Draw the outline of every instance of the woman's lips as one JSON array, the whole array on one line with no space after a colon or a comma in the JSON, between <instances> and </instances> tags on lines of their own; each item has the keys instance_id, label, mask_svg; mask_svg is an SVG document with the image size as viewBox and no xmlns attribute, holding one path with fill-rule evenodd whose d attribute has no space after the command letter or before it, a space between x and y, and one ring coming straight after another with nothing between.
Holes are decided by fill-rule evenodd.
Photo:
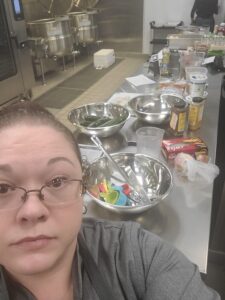
<instances>
[{"instance_id":1,"label":"woman's lips","mask_svg":"<svg viewBox=\"0 0 225 300\"><path fill-rule=\"evenodd\" d=\"M27 237L17 241L16 242L11 244L13 246L23 248L30 250L37 250L45 247L49 245L54 238L52 237L41 235L40 236L32 237Z\"/></svg>"}]
</instances>

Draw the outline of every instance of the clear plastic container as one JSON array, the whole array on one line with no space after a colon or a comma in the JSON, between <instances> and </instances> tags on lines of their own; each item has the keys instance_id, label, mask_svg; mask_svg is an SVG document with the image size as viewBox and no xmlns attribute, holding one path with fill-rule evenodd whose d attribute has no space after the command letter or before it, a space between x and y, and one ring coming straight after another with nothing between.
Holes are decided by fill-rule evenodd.
<instances>
[{"instance_id":1,"label":"clear plastic container","mask_svg":"<svg viewBox=\"0 0 225 300\"><path fill-rule=\"evenodd\" d=\"M205 56L205 52L187 51L181 51L180 54L180 63L183 67L194 66L201 66L202 62L203 63Z\"/></svg>"},{"instance_id":2,"label":"clear plastic container","mask_svg":"<svg viewBox=\"0 0 225 300\"><path fill-rule=\"evenodd\" d=\"M155 158L159 158L161 151L161 145L163 137L165 131L164 130L157 127L142 127L138 129L137 129L136 133L137 143L137 153L140 153L148 155Z\"/></svg>"},{"instance_id":3,"label":"clear plastic container","mask_svg":"<svg viewBox=\"0 0 225 300\"><path fill-rule=\"evenodd\" d=\"M190 81L190 75L193 74L203 74L207 76L208 72L207 68L205 67L201 67L189 66L191 67L186 67L185 69L186 79L189 83Z\"/></svg>"},{"instance_id":4,"label":"clear plastic container","mask_svg":"<svg viewBox=\"0 0 225 300\"><path fill-rule=\"evenodd\" d=\"M207 76L204 74L197 73L195 74L190 74L190 78L189 91L190 95L192 98L197 97L203 98L207 85Z\"/></svg>"},{"instance_id":5,"label":"clear plastic container","mask_svg":"<svg viewBox=\"0 0 225 300\"><path fill-rule=\"evenodd\" d=\"M205 57L205 53L203 52L187 51L181 51L180 54L180 64L181 74L181 78L185 77L185 68L188 67L199 67L201 66L203 62Z\"/></svg>"}]
</instances>

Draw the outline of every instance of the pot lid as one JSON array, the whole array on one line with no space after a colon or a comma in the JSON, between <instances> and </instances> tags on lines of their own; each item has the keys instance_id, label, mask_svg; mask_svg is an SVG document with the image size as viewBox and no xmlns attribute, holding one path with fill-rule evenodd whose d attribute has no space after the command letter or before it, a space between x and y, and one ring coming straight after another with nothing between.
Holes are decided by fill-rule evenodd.
<instances>
[{"instance_id":1,"label":"pot lid","mask_svg":"<svg viewBox=\"0 0 225 300\"><path fill-rule=\"evenodd\" d=\"M39 2L46 11L47 9L48 14L53 16L65 14L71 11L74 5L74 1L72 0L39 0Z\"/></svg>"}]
</instances>

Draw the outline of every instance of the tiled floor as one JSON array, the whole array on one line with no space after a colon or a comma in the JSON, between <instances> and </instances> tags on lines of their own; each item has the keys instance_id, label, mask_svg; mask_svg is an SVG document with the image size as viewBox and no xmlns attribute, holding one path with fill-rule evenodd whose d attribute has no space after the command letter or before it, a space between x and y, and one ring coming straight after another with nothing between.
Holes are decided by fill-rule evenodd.
<instances>
[{"instance_id":1,"label":"tiled floor","mask_svg":"<svg viewBox=\"0 0 225 300\"><path fill-rule=\"evenodd\" d=\"M95 69L92 63L89 64L73 75L43 95L36 99L38 103L47 108L54 108L61 109L76 99L84 92L95 83L103 77L122 61L122 58L117 58L115 63L107 68L101 69Z\"/></svg>"},{"instance_id":2,"label":"tiled floor","mask_svg":"<svg viewBox=\"0 0 225 300\"><path fill-rule=\"evenodd\" d=\"M50 109L56 116L60 120L74 132L74 128L67 119L68 112L73 108L87 103L104 101L112 95L119 87L123 82L126 77L133 75L143 62L146 61L146 57L140 55L128 56L124 54L123 59L120 63L110 70L101 78L91 86L85 90L77 97L75 97L73 101L59 109L56 105ZM87 66L92 63L92 57L87 57L87 59L81 61L76 64L75 68L72 67L63 72L62 71L47 77L47 85L43 86L40 82L37 82L36 86L33 90L34 97L34 101L39 97L51 89L62 83L65 80L69 78ZM216 290L220 293L222 299L225 300L225 265L217 264L209 261L207 275L204 279L207 284L208 285ZM61 96L63 98L63 91Z\"/></svg>"},{"instance_id":3,"label":"tiled floor","mask_svg":"<svg viewBox=\"0 0 225 300\"><path fill-rule=\"evenodd\" d=\"M33 95L32 99L35 100L39 97L43 95L53 88L72 76L77 73L88 65L92 63L92 58L91 56L87 56L87 57L79 59L76 60L75 66L74 67L72 63L67 65L65 70L62 70L62 68L59 68L55 71L50 72L47 74L45 74L46 82L46 84L43 84L41 78L40 79L36 81L35 85L32 89L32 93Z\"/></svg>"}]
</instances>

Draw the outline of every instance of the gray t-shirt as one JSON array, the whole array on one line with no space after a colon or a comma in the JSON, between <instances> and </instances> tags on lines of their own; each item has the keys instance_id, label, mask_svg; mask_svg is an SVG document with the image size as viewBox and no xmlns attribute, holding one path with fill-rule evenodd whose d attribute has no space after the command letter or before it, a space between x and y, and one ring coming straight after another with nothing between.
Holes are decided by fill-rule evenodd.
<instances>
[{"instance_id":1,"label":"gray t-shirt","mask_svg":"<svg viewBox=\"0 0 225 300\"><path fill-rule=\"evenodd\" d=\"M110 222L85 218L82 225L80 233L91 253L102 275L108 282L112 291L116 294L116 299L121 300L205 300L220 300L219 295L213 290L205 285L201 278L197 267L190 262L183 254L155 235L141 228L137 223L129 222ZM82 257L80 252L81 248L79 244L75 253L73 266L74 286L74 300L99 300L94 288L89 279L82 261ZM0 266L0 300L34 300L35 298L28 290L13 280L4 268ZM113 300L104 298L100 300Z\"/></svg>"},{"instance_id":2,"label":"gray t-shirt","mask_svg":"<svg viewBox=\"0 0 225 300\"><path fill-rule=\"evenodd\" d=\"M193 264L179 251L155 235L141 228L139 224L131 222L111 222L86 218L83 222L81 233L101 273L109 283L118 300L173 300L180 299L184 300L199 299L205 300L212 299L220 299L219 295L213 290L205 285L200 276L197 266ZM77 261L79 270L81 268L82 272L77 273L77 286L75 287L78 291L80 299L89 300L95 300L99 299L83 267L81 256L78 249Z\"/></svg>"}]
</instances>

